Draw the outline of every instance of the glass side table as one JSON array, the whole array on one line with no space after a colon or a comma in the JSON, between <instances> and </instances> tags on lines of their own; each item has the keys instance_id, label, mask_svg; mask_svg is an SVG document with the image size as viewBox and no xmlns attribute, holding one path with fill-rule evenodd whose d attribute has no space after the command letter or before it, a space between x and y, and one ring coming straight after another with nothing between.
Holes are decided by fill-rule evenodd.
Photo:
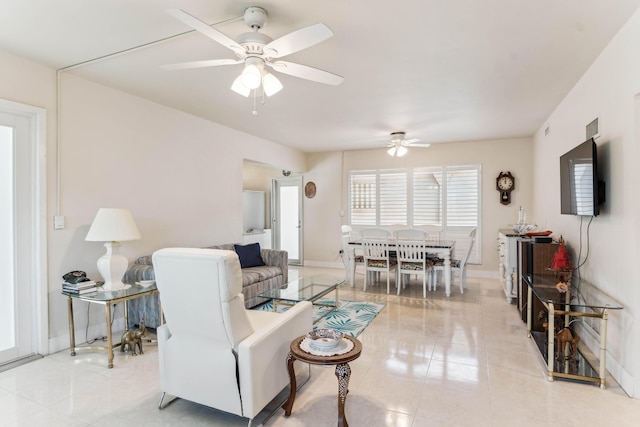
<instances>
[{"instance_id":1,"label":"glass side table","mask_svg":"<svg viewBox=\"0 0 640 427\"><path fill-rule=\"evenodd\" d=\"M69 293L63 291L62 295L67 297L69 325L70 343L70 352L71 356L75 356L78 351L107 351L107 367L112 369L114 360L111 324L111 305L124 302L124 311L125 331L128 326L128 309L126 301L150 295L159 292L155 284L148 287L144 287L139 285L130 285L130 288L114 291L98 291L80 295ZM96 304L100 304L105 306L106 317L107 337L107 346L92 346L76 347L75 340L75 332L73 312L73 300L78 300ZM162 317L162 312L160 307L161 319ZM114 346L120 346L119 342Z\"/></svg>"},{"instance_id":2,"label":"glass side table","mask_svg":"<svg viewBox=\"0 0 640 427\"><path fill-rule=\"evenodd\" d=\"M604 294L584 279L579 285L574 284L565 292L559 292L555 285L559 280L551 273L523 277L527 285L527 335L533 338L547 366L548 381L552 381L556 378L584 381L599 384L601 388L605 389L607 325L609 310L618 310L623 309L622 305ZM577 343L569 343L562 339L561 333L575 321L590 322L592 329L599 331L600 344L599 353L599 367L593 366L584 355ZM546 310L547 331L532 331L533 316L545 316L545 313L532 313L533 301L534 296L540 301ZM557 342L561 342L562 348L557 348Z\"/></svg>"}]
</instances>

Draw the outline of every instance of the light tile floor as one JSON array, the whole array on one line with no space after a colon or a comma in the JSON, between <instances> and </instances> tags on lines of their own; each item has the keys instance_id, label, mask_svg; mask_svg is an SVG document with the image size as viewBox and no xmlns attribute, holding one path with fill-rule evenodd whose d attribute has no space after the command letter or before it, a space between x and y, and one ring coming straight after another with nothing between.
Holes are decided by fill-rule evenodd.
<instances>
[{"instance_id":1,"label":"light tile floor","mask_svg":"<svg viewBox=\"0 0 640 427\"><path fill-rule=\"evenodd\" d=\"M351 363L352 373L346 410L349 426L472 426L476 427L529 426L637 426L640 418L640 400L629 398L611 378L605 391L593 385L559 380L547 382L539 355L528 338L514 306L506 303L499 283L495 280L469 278L467 291L462 296L454 286L451 297L446 298L442 287L423 300L421 286L414 283L399 296L386 294L386 286L373 287L362 293L362 276L358 276L355 289L342 285L339 298L385 302L386 307L359 338L363 344L363 356ZM160 393L157 366L157 347L147 343L144 355L135 357L116 350L115 368L107 370L105 353L80 353L74 358L64 351L7 371L0 373L0 426L246 426L247 420L181 400L161 411L157 409ZM298 392L292 415L287 419L279 407L266 426L335 426L337 421L337 384L333 369L313 366L311 380ZM291 274L325 274L341 277L343 270L301 268Z\"/></svg>"}]
</instances>

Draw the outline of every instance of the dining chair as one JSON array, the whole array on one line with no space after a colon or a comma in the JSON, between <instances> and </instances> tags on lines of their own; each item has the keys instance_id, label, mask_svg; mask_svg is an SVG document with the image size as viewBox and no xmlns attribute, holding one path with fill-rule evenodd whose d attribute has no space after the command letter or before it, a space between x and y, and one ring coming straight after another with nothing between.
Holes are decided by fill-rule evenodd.
<instances>
[{"instance_id":1,"label":"dining chair","mask_svg":"<svg viewBox=\"0 0 640 427\"><path fill-rule=\"evenodd\" d=\"M364 291L366 291L368 281L371 277L369 273L374 273L378 274L384 272L387 274L387 294L390 290L390 281L391 271L395 270L397 266L397 261L391 258L389 247L389 238L363 238L362 242L364 254L365 275L364 284Z\"/></svg>"},{"instance_id":2,"label":"dining chair","mask_svg":"<svg viewBox=\"0 0 640 427\"><path fill-rule=\"evenodd\" d=\"M399 295L403 284L402 275L409 275L408 280L410 286L411 275L416 275L421 274L423 281L423 298L426 298L428 274L430 273L431 263L425 250L425 239L416 240L412 240L397 238L396 243L397 267L397 294Z\"/></svg>"},{"instance_id":3,"label":"dining chair","mask_svg":"<svg viewBox=\"0 0 640 427\"><path fill-rule=\"evenodd\" d=\"M350 257L353 257L353 268L356 269L359 265L364 266L364 258L362 248L359 246L355 246L349 245L349 242L357 241L361 241L361 236L358 230L353 230L352 226L348 225L342 225L341 228L342 233L343 259L347 267L350 263ZM347 277L351 283L351 287L353 287L352 277ZM347 268L347 273L350 273L349 268ZM355 271L351 272L355 275Z\"/></svg>"},{"instance_id":4,"label":"dining chair","mask_svg":"<svg viewBox=\"0 0 640 427\"><path fill-rule=\"evenodd\" d=\"M362 241L366 238L371 239L393 239L392 232L385 228L376 227L378 228L367 228L356 230L357 236L353 237L357 240ZM380 272L376 271L364 272L370 275L369 279L373 281L379 281L380 277ZM390 251L390 258L395 260L395 251Z\"/></svg>"},{"instance_id":5,"label":"dining chair","mask_svg":"<svg viewBox=\"0 0 640 427\"><path fill-rule=\"evenodd\" d=\"M475 242L477 228L473 228L469 234L470 240L469 245L462 259L451 259L451 268L452 278L457 275L459 278L459 284L461 293L464 293L464 288L466 285L466 265ZM435 290L440 280L442 271L444 270L444 260L438 258L434 260L431 272L430 289L432 285L434 290ZM433 276L437 274L437 278Z\"/></svg>"},{"instance_id":6,"label":"dining chair","mask_svg":"<svg viewBox=\"0 0 640 427\"><path fill-rule=\"evenodd\" d=\"M403 229L395 230L394 235L397 241L399 239L402 240L425 240L427 237L427 232L423 230L412 228L407 228Z\"/></svg>"},{"instance_id":7,"label":"dining chair","mask_svg":"<svg viewBox=\"0 0 640 427\"><path fill-rule=\"evenodd\" d=\"M373 239L383 239L387 238L387 239L391 237L391 233L389 230L381 228L367 228L365 229L361 229L360 232L362 239L368 238Z\"/></svg>"}]
</instances>

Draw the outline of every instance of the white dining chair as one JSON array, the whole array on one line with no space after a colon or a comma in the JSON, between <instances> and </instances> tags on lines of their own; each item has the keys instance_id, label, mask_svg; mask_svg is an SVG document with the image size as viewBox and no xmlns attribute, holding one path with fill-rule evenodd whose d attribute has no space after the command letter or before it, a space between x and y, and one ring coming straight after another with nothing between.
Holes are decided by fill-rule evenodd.
<instances>
[{"instance_id":1,"label":"white dining chair","mask_svg":"<svg viewBox=\"0 0 640 427\"><path fill-rule=\"evenodd\" d=\"M428 258L425 249L425 239L416 240L412 240L397 238L396 243L397 269L397 294L399 295L403 284L402 275L409 275L408 282L410 287L411 275L422 275L423 293L423 298L426 298L428 274L430 273L431 262Z\"/></svg>"},{"instance_id":2,"label":"white dining chair","mask_svg":"<svg viewBox=\"0 0 640 427\"><path fill-rule=\"evenodd\" d=\"M378 274L384 272L387 274L387 294L390 290L390 281L391 271L395 270L398 262L391 258L389 247L389 238L376 239L368 238L363 238L362 242L364 254L365 273L364 286L364 291L366 291L368 282L371 277L369 273L373 273Z\"/></svg>"},{"instance_id":3,"label":"white dining chair","mask_svg":"<svg viewBox=\"0 0 640 427\"><path fill-rule=\"evenodd\" d=\"M391 238L392 236L390 231L386 229L380 228L366 228L360 230L360 234L363 239L367 238L368 239L380 239Z\"/></svg>"},{"instance_id":4,"label":"white dining chair","mask_svg":"<svg viewBox=\"0 0 640 427\"><path fill-rule=\"evenodd\" d=\"M351 287L354 287L354 279L357 267L364 265L363 251L361 246L350 245L349 242L360 241L362 238L358 230L354 230L351 225L342 225L341 229L342 233L343 259L347 271L346 272L349 277L347 277L350 283ZM351 258L353 258L353 262L351 262ZM351 270L351 265L354 271Z\"/></svg>"},{"instance_id":5,"label":"white dining chair","mask_svg":"<svg viewBox=\"0 0 640 427\"><path fill-rule=\"evenodd\" d=\"M398 241L398 239L405 240L425 240L427 237L427 232L423 230L412 228L406 228L402 229L394 231L394 236Z\"/></svg>"},{"instance_id":6,"label":"white dining chair","mask_svg":"<svg viewBox=\"0 0 640 427\"><path fill-rule=\"evenodd\" d=\"M469 244L462 259L451 259L451 271L452 277L459 276L459 284L461 293L464 293L464 288L466 285L466 268L469 257L475 242L477 229L473 228L469 234L470 240ZM444 261L439 258L434 260L434 263L431 269L430 289L432 285L434 290L435 290L440 280L442 271L444 270Z\"/></svg>"}]
</instances>

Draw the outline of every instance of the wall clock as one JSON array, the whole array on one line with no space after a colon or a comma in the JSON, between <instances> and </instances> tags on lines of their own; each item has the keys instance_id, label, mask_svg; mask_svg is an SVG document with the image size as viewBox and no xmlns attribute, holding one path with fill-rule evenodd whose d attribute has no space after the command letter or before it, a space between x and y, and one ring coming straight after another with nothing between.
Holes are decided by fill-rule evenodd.
<instances>
[{"instance_id":1,"label":"wall clock","mask_svg":"<svg viewBox=\"0 0 640 427\"><path fill-rule=\"evenodd\" d=\"M304 192L307 198L313 198L316 194L316 186L314 182L309 182L305 185Z\"/></svg>"},{"instance_id":2,"label":"wall clock","mask_svg":"<svg viewBox=\"0 0 640 427\"><path fill-rule=\"evenodd\" d=\"M511 203L511 193L515 187L515 178L510 171L505 172L501 172L496 179L496 187L500 194L500 204L507 205Z\"/></svg>"}]
</instances>

